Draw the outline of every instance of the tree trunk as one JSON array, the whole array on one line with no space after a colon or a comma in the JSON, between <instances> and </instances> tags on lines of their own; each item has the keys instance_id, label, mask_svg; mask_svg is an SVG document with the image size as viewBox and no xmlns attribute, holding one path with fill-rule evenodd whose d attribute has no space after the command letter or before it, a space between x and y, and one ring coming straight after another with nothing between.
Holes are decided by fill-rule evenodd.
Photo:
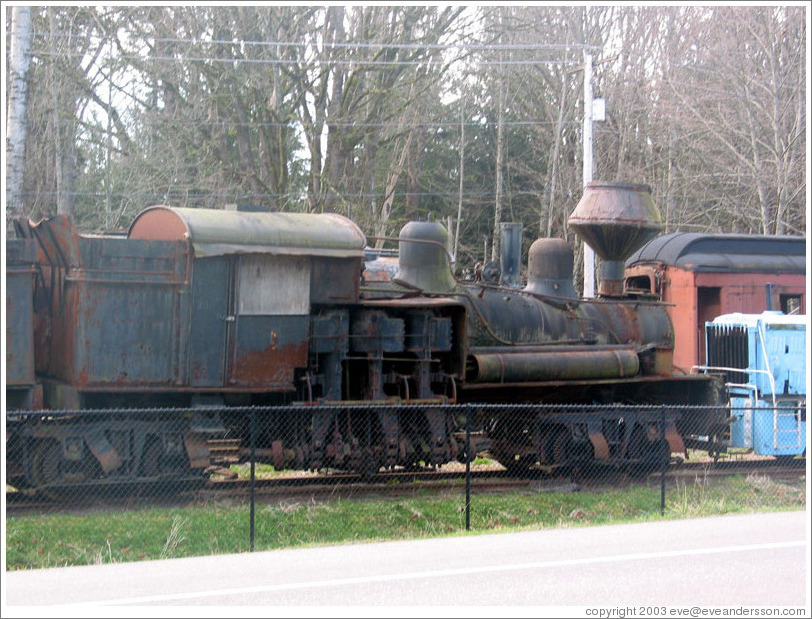
<instances>
[{"instance_id":1,"label":"tree trunk","mask_svg":"<svg viewBox=\"0 0 812 619\"><path fill-rule=\"evenodd\" d=\"M499 81L497 121L497 145L495 179L495 196L494 219L492 241L491 260L495 262L499 261L501 246L500 226L502 217L503 171L504 150L503 146L504 138L504 76L501 75Z\"/></svg>"},{"instance_id":2,"label":"tree trunk","mask_svg":"<svg viewBox=\"0 0 812 619\"><path fill-rule=\"evenodd\" d=\"M28 72L30 64L30 44L31 8L27 6L14 6L12 16L10 49L10 79L8 112L7 149L7 213L12 216L19 216L23 214L24 201L22 195L25 161L27 96L28 92Z\"/></svg>"}]
</instances>

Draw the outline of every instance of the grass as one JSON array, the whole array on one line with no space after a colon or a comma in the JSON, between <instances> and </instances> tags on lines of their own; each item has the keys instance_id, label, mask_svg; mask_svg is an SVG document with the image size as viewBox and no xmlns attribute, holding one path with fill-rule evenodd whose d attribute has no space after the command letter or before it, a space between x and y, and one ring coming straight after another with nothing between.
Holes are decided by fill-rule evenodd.
<instances>
[{"instance_id":1,"label":"grass","mask_svg":"<svg viewBox=\"0 0 812 619\"><path fill-rule=\"evenodd\" d=\"M717 480L699 478L688 483L679 482L667 491L665 515L660 515L660 489L646 486L585 492L539 492L528 490L504 494L472 495L469 533L465 528L464 496L420 495L406 499L367 501L361 499L258 504L255 513L255 550L457 535L645 521L761 511L802 510L806 508L806 481L777 482L761 474ZM250 549L248 504L195 503L183 508L144 508L127 511L76 515L58 514L11 517L6 518L6 570L19 570L246 552Z\"/></svg>"}]
</instances>

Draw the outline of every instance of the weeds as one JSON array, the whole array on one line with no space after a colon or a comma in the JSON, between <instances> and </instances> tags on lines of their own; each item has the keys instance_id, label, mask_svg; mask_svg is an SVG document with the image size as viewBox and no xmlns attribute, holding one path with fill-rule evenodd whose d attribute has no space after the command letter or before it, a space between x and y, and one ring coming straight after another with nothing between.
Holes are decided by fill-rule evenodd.
<instances>
[{"instance_id":1,"label":"weeds","mask_svg":"<svg viewBox=\"0 0 812 619\"><path fill-rule=\"evenodd\" d=\"M162 559L170 558L174 556L177 549L186 539L185 537L181 537L181 531L185 523L185 521L179 517L174 517L170 531L159 557Z\"/></svg>"}]
</instances>

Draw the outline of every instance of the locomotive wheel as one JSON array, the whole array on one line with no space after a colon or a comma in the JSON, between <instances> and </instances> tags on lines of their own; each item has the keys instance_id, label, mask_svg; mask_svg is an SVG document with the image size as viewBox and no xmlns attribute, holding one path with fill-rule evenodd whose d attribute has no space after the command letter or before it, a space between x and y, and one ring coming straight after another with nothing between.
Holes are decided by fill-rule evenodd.
<instances>
[{"instance_id":1,"label":"locomotive wheel","mask_svg":"<svg viewBox=\"0 0 812 619\"><path fill-rule=\"evenodd\" d=\"M158 476L160 469L159 463L162 451L161 441L153 437L147 443L144 449L139 471L140 475L144 477L154 477Z\"/></svg>"},{"instance_id":2,"label":"locomotive wheel","mask_svg":"<svg viewBox=\"0 0 812 619\"><path fill-rule=\"evenodd\" d=\"M559 429L554 434L548 449L548 458L551 463L557 465L562 465L568 462L571 456L573 448L571 433L566 429Z\"/></svg>"},{"instance_id":3,"label":"locomotive wheel","mask_svg":"<svg viewBox=\"0 0 812 619\"><path fill-rule=\"evenodd\" d=\"M36 445L32 458L32 475L35 486L41 486L59 482L59 461L62 459L60 446L54 441L41 441Z\"/></svg>"},{"instance_id":4,"label":"locomotive wheel","mask_svg":"<svg viewBox=\"0 0 812 619\"><path fill-rule=\"evenodd\" d=\"M36 487L57 484L68 484L85 482L99 477L101 473L100 466L86 449L81 461L71 461L64 459L61 446L57 440L44 440L38 442L34 450L32 458L32 477Z\"/></svg>"}]
</instances>

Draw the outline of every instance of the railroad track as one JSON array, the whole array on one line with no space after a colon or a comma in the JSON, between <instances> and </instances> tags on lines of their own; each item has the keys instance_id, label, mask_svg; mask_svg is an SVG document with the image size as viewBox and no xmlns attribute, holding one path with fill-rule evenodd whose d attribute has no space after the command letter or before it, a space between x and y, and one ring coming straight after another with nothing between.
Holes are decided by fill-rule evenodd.
<instances>
[{"instance_id":1,"label":"railroad track","mask_svg":"<svg viewBox=\"0 0 812 619\"><path fill-rule=\"evenodd\" d=\"M6 492L6 513L11 516L35 513L66 513L99 510L117 511L144 505L175 506L224 500L231 501L248 500L252 494L257 501L268 502L312 501L354 498L382 499L442 493L459 494L466 491L465 467L461 466L437 470L382 472L369 478L341 473L317 474L293 474L251 479L212 475L209 479L179 480L165 485L132 484L124 488L118 487L114 496L98 486L84 493L73 487L62 500L46 499L34 493ZM473 468L468 488L472 495L479 494L518 491L569 491L660 484L662 479L659 470L642 475L631 475L620 469L604 469L599 472L589 471L541 470L519 477L510 475L502 468L489 467L485 470ZM677 462L666 469L666 484L684 483L688 479L705 479L762 472L774 479L796 479L806 474L806 459L795 459L788 463L770 459L752 460L698 461Z\"/></svg>"},{"instance_id":2,"label":"railroad track","mask_svg":"<svg viewBox=\"0 0 812 619\"><path fill-rule=\"evenodd\" d=\"M252 492L257 500L268 502L278 501L327 500L332 498L385 497L423 493L459 492L465 485L464 472L446 472L411 471L407 472L384 473L365 479L358 475L337 474L317 475L287 475L271 478L256 478L252 483L250 479L238 478L197 480L191 485L178 482L170 484L129 484L127 493L120 491L114 495L88 486L85 493L75 491L64 495L64 499L44 497L33 492L6 492L6 511L8 516L36 513L65 513L106 510L111 511L133 508L140 505L178 506L222 500L231 501L248 500ZM508 478L503 470L473 472L470 483L473 492L508 491L527 486L528 479Z\"/></svg>"}]
</instances>

